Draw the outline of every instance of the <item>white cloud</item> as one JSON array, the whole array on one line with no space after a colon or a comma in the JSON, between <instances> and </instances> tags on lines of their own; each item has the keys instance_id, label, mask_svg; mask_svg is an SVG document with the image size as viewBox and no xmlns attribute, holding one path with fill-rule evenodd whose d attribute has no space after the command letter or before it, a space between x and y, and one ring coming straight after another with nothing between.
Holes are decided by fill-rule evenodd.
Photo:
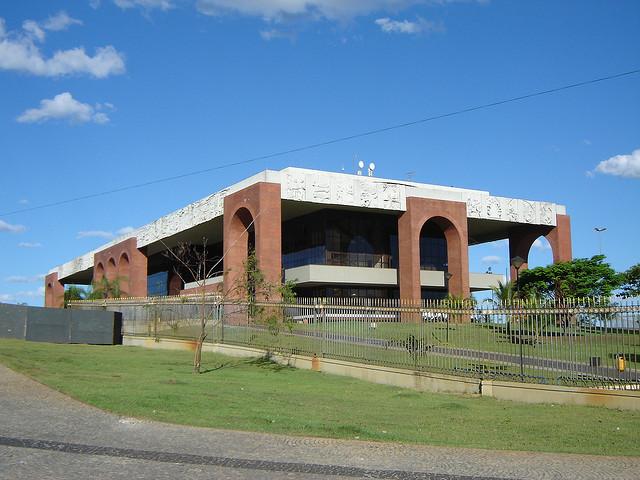
<instances>
[{"instance_id":1,"label":"white cloud","mask_svg":"<svg viewBox=\"0 0 640 480\"><path fill-rule=\"evenodd\" d=\"M24 284L35 283L44 280L45 276L43 273L38 275L26 276L18 276L16 275L5 278L6 283L19 284L17 283Z\"/></svg>"},{"instance_id":2,"label":"white cloud","mask_svg":"<svg viewBox=\"0 0 640 480\"><path fill-rule=\"evenodd\" d=\"M78 232L76 239L91 238L97 238L112 239L116 237L127 235L131 233L135 230L132 226L127 226L116 230L115 234L111 231L98 230L82 231Z\"/></svg>"},{"instance_id":3,"label":"white cloud","mask_svg":"<svg viewBox=\"0 0 640 480\"><path fill-rule=\"evenodd\" d=\"M31 300L44 297L45 291L43 285L35 290L21 291L15 293L9 294L4 294L0 293L0 302L9 303L13 303L27 299L31 299Z\"/></svg>"},{"instance_id":4,"label":"white cloud","mask_svg":"<svg viewBox=\"0 0 640 480\"><path fill-rule=\"evenodd\" d=\"M21 199L17 202L21 205L28 205L30 203L28 199Z\"/></svg>"},{"instance_id":5,"label":"white cloud","mask_svg":"<svg viewBox=\"0 0 640 480\"><path fill-rule=\"evenodd\" d=\"M18 247L23 248L38 248L42 247L42 244L39 242L20 242L19 244L18 242Z\"/></svg>"},{"instance_id":6,"label":"white cloud","mask_svg":"<svg viewBox=\"0 0 640 480\"><path fill-rule=\"evenodd\" d=\"M54 77L73 74L87 74L101 79L111 75L124 73L125 69L124 56L112 46L98 47L93 56L87 54L83 47L57 51L49 58L45 58L34 41L44 41L44 32L34 21L27 21L23 24L24 32L6 32L4 19L0 18L0 70L10 70L28 73L35 75ZM54 20L53 25L57 27L63 24L61 20Z\"/></svg>"},{"instance_id":7,"label":"white cloud","mask_svg":"<svg viewBox=\"0 0 640 480\"><path fill-rule=\"evenodd\" d=\"M80 231L77 235L76 239L91 238L101 238L110 239L114 236L112 232L99 230L91 230L87 231Z\"/></svg>"},{"instance_id":8,"label":"white cloud","mask_svg":"<svg viewBox=\"0 0 640 480\"><path fill-rule=\"evenodd\" d=\"M90 0L89 3L91 7L91 8L96 9L100 8L101 0Z\"/></svg>"},{"instance_id":9,"label":"white cloud","mask_svg":"<svg viewBox=\"0 0 640 480\"><path fill-rule=\"evenodd\" d=\"M482 257L481 262L485 264L498 264L502 262L502 257L494 255L490 255Z\"/></svg>"},{"instance_id":10,"label":"white cloud","mask_svg":"<svg viewBox=\"0 0 640 480\"><path fill-rule=\"evenodd\" d=\"M308 0L197 0L196 7L202 14L215 16L232 13L261 17L266 20L281 20L286 18L305 17L318 19L343 20L376 12L389 11L396 12L414 5L425 4L439 5L454 2L458 0ZM479 4L485 1L478 1Z\"/></svg>"},{"instance_id":11,"label":"white cloud","mask_svg":"<svg viewBox=\"0 0 640 480\"><path fill-rule=\"evenodd\" d=\"M94 115L92 119L94 123L101 124L105 124L109 122L110 120L108 116L104 113L100 112L95 114Z\"/></svg>"},{"instance_id":12,"label":"white cloud","mask_svg":"<svg viewBox=\"0 0 640 480\"><path fill-rule=\"evenodd\" d=\"M440 24L419 18L415 21L403 20L393 20L387 17L375 19L375 22L381 29L385 33L390 33L411 34L415 35L423 33L436 32L440 32L444 31L444 27Z\"/></svg>"},{"instance_id":13,"label":"white cloud","mask_svg":"<svg viewBox=\"0 0 640 480\"><path fill-rule=\"evenodd\" d=\"M27 34L31 36L35 39L41 42L44 41L46 35L44 31L38 24L38 23L32 20L26 20L23 24L23 29Z\"/></svg>"},{"instance_id":14,"label":"white cloud","mask_svg":"<svg viewBox=\"0 0 640 480\"><path fill-rule=\"evenodd\" d=\"M295 34L280 30L276 29L266 30L260 31L260 35L264 40L268 41L280 39L286 39L292 41L294 41L296 38Z\"/></svg>"},{"instance_id":15,"label":"white cloud","mask_svg":"<svg viewBox=\"0 0 640 480\"><path fill-rule=\"evenodd\" d=\"M47 30L52 31L59 31L66 30L70 26L75 24L82 25L82 21L71 17L64 11L61 11L56 14L50 17L42 23L42 27Z\"/></svg>"},{"instance_id":16,"label":"white cloud","mask_svg":"<svg viewBox=\"0 0 640 480\"><path fill-rule=\"evenodd\" d=\"M631 154L625 155L618 155L600 162L595 169L596 172L610 175L632 178L640 178L640 149L636 149Z\"/></svg>"},{"instance_id":17,"label":"white cloud","mask_svg":"<svg viewBox=\"0 0 640 480\"><path fill-rule=\"evenodd\" d=\"M547 240L542 238L538 238L533 242L532 247L538 250L544 251L545 250L551 250L551 246Z\"/></svg>"},{"instance_id":18,"label":"white cloud","mask_svg":"<svg viewBox=\"0 0 640 480\"><path fill-rule=\"evenodd\" d=\"M140 7L149 10L155 9L159 9L165 11L170 9L174 7L172 0L114 0L114 3L119 7L123 9L127 9L136 7Z\"/></svg>"},{"instance_id":19,"label":"white cloud","mask_svg":"<svg viewBox=\"0 0 640 480\"><path fill-rule=\"evenodd\" d=\"M26 227L22 225L14 224L10 224L2 220L0 220L0 232L19 233L20 233L26 230Z\"/></svg>"},{"instance_id":20,"label":"white cloud","mask_svg":"<svg viewBox=\"0 0 640 480\"><path fill-rule=\"evenodd\" d=\"M17 117L17 121L21 123L31 123L42 122L50 120L67 120L72 123L83 123L92 122L100 124L104 124L109 122L109 118L105 113L97 112L95 108L88 104L76 101L68 91L55 96L53 99L47 99L41 100L39 108L33 108L27 110Z\"/></svg>"}]
</instances>

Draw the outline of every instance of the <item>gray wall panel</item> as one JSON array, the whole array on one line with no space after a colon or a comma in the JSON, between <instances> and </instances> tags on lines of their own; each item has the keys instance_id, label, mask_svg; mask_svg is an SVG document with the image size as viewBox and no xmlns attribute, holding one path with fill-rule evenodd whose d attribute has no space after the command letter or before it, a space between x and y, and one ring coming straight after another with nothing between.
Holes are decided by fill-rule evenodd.
<instances>
[{"instance_id":1,"label":"gray wall panel","mask_svg":"<svg viewBox=\"0 0 640 480\"><path fill-rule=\"evenodd\" d=\"M27 331L26 340L56 343L68 343L70 339L70 310L34 307L30 307L27 320Z\"/></svg>"},{"instance_id":2,"label":"gray wall panel","mask_svg":"<svg viewBox=\"0 0 640 480\"><path fill-rule=\"evenodd\" d=\"M70 343L113 344L114 336L114 313L105 311L93 311L71 310L71 330Z\"/></svg>"},{"instance_id":3,"label":"gray wall panel","mask_svg":"<svg viewBox=\"0 0 640 480\"><path fill-rule=\"evenodd\" d=\"M106 344L122 343L121 329L122 317L121 313L102 310L78 310L34 307L5 304L0 304L0 337L23 339L34 341L57 343L73 343Z\"/></svg>"},{"instance_id":4,"label":"gray wall panel","mask_svg":"<svg viewBox=\"0 0 640 480\"><path fill-rule=\"evenodd\" d=\"M28 307L26 306L4 304L0 304L0 337L7 338L13 338L24 339L27 317Z\"/></svg>"}]
</instances>

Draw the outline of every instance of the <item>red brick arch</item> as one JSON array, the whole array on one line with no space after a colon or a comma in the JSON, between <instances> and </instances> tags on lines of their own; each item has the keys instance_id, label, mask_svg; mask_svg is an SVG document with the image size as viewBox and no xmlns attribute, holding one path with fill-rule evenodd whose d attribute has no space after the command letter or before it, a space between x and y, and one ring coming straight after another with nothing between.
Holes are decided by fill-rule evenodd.
<instances>
[{"instance_id":1,"label":"red brick arch","mask_svg":"<svg viewBox=\"0 0 640 480\"><path fill-rule=\"evenodd\" d=\"M407 210L398 219L399 268L399 283L401 299L420 300L421 296L420 269L420 234L423 227L430 220L435 222L443 231L447 242L448 270L452 275L449 284L449 293L465 298L470 295L469 282L468 249L468 236L466 206L465 202L457 202L410 197L407 200Z\"/></svg>"},{"instance_id":2,"label":"red brick arch","mask_svg":"<svg viewBox=\"0 0 640 480\"><path fill-rule=\"evenodd\" d=\"M94 270L93 281L95 282L99 282L103 278L105 274L105 270L104 266L102 262L98 262Z\"/></svg>"},{"instance_id":3,"label":"red brick arch","mask_svg":"<svg viewBox=\"0 0 640 480\"><path fill-rule=\"evenodd\" d=\"M94 254L94 263L93 282L100 280L104 274L110 281L119 278L121 291L123 295L129 296L142 297L147 295L147 258L137 247L137 239L132 237Z\"/></svg>"},{"instance_id":4,"label":"red brick arch","mask_svg":"<svg viewBox=\"0 0 640 480\"><path fill-rule=\"evenodd\" d=\"M121 283L121 287L123 291L123 295L127 294L128 290L130 275L130 264L129 257L127 252L123 252L120 256L117 267L118 278Z\"/></svg>"},{"instance_id":5,"label":"red brick arch","mask_svg":"<svg viewBox=\"0 0 640 480\"><path fill-rule=\"evenodd\" d=\"M45 307L61 308L64 303L64 286L58 279L58 272L48 274L45 278Z\"/></svg>"},{"instance_id":6,"label":"red brick arch","mask_svg":"<svg viewBox=\"0 0 640 480\"><path fill-rule=\"evenodd\" d=\"M117 269L117 265L115 259L116 258L110 257L107 262L107 265L105 273L106 277L109 281L112 281L116 279L118 275Z\"/></svg>"},{"instance_id":7,"label":"red brick arch","mask_svg":"<svg viewBox=\"0 0 640 480\"><path fill-rule=\"evenodd\" d=\"M553 259L554 263L564 262L572 260L570 217L566 215L556 215L556 227L550 226L524 225L516 227L509 232L509 258L512 259L517 256L521 257L525 261L520 270L521 271L528 268L528 259L531 248L536 239L543 236L547 239L552 249ZM516 270L511 266L511 278L516 278Z\"/></svg>"},{"instance_id":8,"label":"red brick arch","mask_svg":"<svg viewBox=\"0 0 640 480\"><path fill-rule=\"evenodd\" d=\"M264 274L267 282L274 284L279 284L282 276L281 267L281 202L280 185L266 182L260 182L225 197L224 202L223 233L223 248L224 290L229 297L234 298L242 297L244 293L238 287L243 284L242 277L244 270L244 266L248 253L248 239L247 230L253 229L255 236L255 252L258 265Z\"/></svg>"}]
</instances>

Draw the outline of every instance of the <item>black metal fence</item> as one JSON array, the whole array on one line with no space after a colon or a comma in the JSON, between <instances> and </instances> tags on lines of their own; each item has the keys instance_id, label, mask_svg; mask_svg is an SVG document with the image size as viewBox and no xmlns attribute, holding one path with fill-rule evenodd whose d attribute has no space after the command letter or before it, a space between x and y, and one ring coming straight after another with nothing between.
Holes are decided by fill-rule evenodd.
<instances>
[{"instance_id":1,"label":"black metal fence","mask_svg":"<svg viewBox=\"0 0 640 480\"><path fill-rule=\"evenodd\" d=\"M612 388L640 389L640 304L636 302L595 299L501 304L486 302L480 306L472 302L430 301L414 303L385 299L338 298L332 299L300 298L293 304L232 302L194 296L112 300L73 303L75 309L106 309L122 312L124 335L192 339L198 336L204 318L208 342L245 345L288 354L301 354L418 370L484 378L493 378L535 383Z\"/></svg>"}]
</instances>

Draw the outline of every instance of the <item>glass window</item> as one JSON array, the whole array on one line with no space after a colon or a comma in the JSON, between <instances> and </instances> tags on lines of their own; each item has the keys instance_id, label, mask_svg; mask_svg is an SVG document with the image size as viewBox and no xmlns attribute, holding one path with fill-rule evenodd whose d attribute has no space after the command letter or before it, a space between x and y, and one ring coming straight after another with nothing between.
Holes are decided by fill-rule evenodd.
<instances>
[{"instance_id":1,"label":"glass window","mask_svg":"<svg viewBox=\"0 0 640 480\"><path fill-rule=\"evenodd\" d=\"M168 295L168 272L164 271L147 276L147 296L164 296Z\"/></svg>"}]
</instances>

